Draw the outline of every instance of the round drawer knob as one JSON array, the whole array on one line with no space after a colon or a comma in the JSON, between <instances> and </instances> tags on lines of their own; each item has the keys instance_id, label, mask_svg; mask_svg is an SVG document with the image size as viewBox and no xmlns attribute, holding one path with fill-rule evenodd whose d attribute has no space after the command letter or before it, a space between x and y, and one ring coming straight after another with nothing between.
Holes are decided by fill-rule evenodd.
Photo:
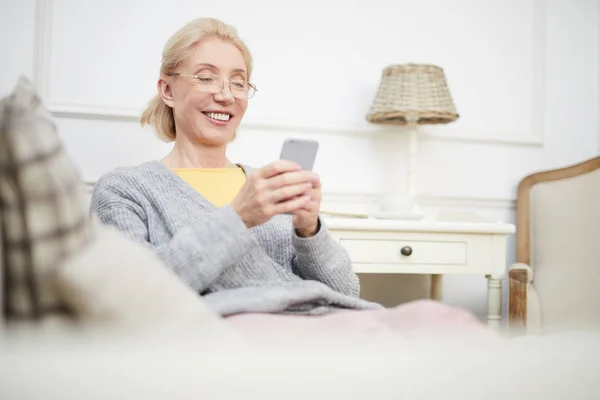
<instances>
[{"instance_id":1,"label":"round drawer knob","mask_svg":"<svg viewBox=\"0 0 600 400\"><path fill-rule=\"evenodd\" d=\"M405 246L401 248L401 254L405 256L410 256L412 253L412 248L409 246Z\"/></svg>"}]
</instances>

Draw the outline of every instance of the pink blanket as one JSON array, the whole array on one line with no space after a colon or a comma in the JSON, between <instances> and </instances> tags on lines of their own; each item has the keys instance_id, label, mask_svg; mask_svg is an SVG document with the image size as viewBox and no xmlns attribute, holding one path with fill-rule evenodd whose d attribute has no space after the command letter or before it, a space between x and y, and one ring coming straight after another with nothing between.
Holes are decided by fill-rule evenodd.
<instances>
[{"instance_id":1,"label":"pink blanket","mask_svg":"<svg viewBox=\"0 0 600 400\"><path fill-rule=\"evenodd\" d=\"M428 300L418 300L389 309L370 311L344 311L323 316L303 316L260 314L244 314L230 317L226 319L234 328L248 337L260 339L277 338L309 338L317 336L374 338L375 337L392 337L396 339L410 339L428 337L443 337L448 335L464 337L495 338L496 336L470 312L460 308L452 307L436 301Z\"/></svg>"}]
</instances>

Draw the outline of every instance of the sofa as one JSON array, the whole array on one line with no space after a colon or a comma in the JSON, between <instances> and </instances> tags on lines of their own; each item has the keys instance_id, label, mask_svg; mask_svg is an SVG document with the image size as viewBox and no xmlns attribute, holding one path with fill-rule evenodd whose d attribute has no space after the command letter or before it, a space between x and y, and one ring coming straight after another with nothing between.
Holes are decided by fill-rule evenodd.
<instances>
[{"instance_id":1,"label":"sofa","mask_svg":"<svg viewBox=\"0 0 600 400\"><path fill-rule=\"evenodd\" d=\"M120 232L104 226L87 214L78 172L62 145L52 117L28 80L22 77L12 94L0 102L0 261L3 319L0 335L0 398L123 399L247 398L274 399L338 398L411 399L449 398L528 399L600 398L597 374L600 364L600 333L589 331L550 336L529 335L512 340L494 336L471 337L375 335L371 332L327 334L310 336L271 334L251 338L208 309L199 295L181 283L147 248L126 239Z\"/></svg>"}]
</instances>

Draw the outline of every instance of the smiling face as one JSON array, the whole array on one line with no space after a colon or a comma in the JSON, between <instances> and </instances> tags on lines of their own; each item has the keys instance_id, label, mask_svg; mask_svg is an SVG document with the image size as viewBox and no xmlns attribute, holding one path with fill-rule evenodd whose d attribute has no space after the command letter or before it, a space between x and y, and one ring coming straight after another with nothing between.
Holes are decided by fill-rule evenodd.
<instances>
[{"instance_id":1,"label":"smiling face","mask_svg":"<svg viewBox=\"0 0 600 400\"><path fill-rule=\"evenodd\" d=\"M218 75L225 81L237 80L248 81L247 68L242 53L233 45L218 38L211 37L200 42L191 49L187 57L174 71L183 75L170 77L159 82L159 92L166 104L173 108L174 113L177 137L185 136L188 141L211 146L219 146L231 141L246 111L248 103L246 98L234 97L227 82L222 87L217 93L210 93L206 91L208 81L185 76L185 75L210 74Z\"/></svg>"}]
</instances>

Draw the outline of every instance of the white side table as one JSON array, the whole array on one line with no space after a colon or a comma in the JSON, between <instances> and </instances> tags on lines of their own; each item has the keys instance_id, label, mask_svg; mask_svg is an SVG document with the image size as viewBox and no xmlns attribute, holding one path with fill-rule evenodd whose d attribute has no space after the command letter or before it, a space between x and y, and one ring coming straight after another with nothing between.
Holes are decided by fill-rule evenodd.
<instances>
[{"instance_id":1,"label":"white side table","mask_svg":"<svg viewBox=\"0 0 600 400\"><path fill-rule=\"evenodd\" d=\"M507 235L515 233L515 225L500 223L382 220L354 218L327 218L323 219L331 233L349 253L356 273L395 274L432 274L432 299L442 300L441 277L445 274L481 274L486 276L488 280L487 308L488 312L488 326L497 331L500 327L502 298L501 287L507 268L506 257Z\"/></svg>"}]
</instances>

